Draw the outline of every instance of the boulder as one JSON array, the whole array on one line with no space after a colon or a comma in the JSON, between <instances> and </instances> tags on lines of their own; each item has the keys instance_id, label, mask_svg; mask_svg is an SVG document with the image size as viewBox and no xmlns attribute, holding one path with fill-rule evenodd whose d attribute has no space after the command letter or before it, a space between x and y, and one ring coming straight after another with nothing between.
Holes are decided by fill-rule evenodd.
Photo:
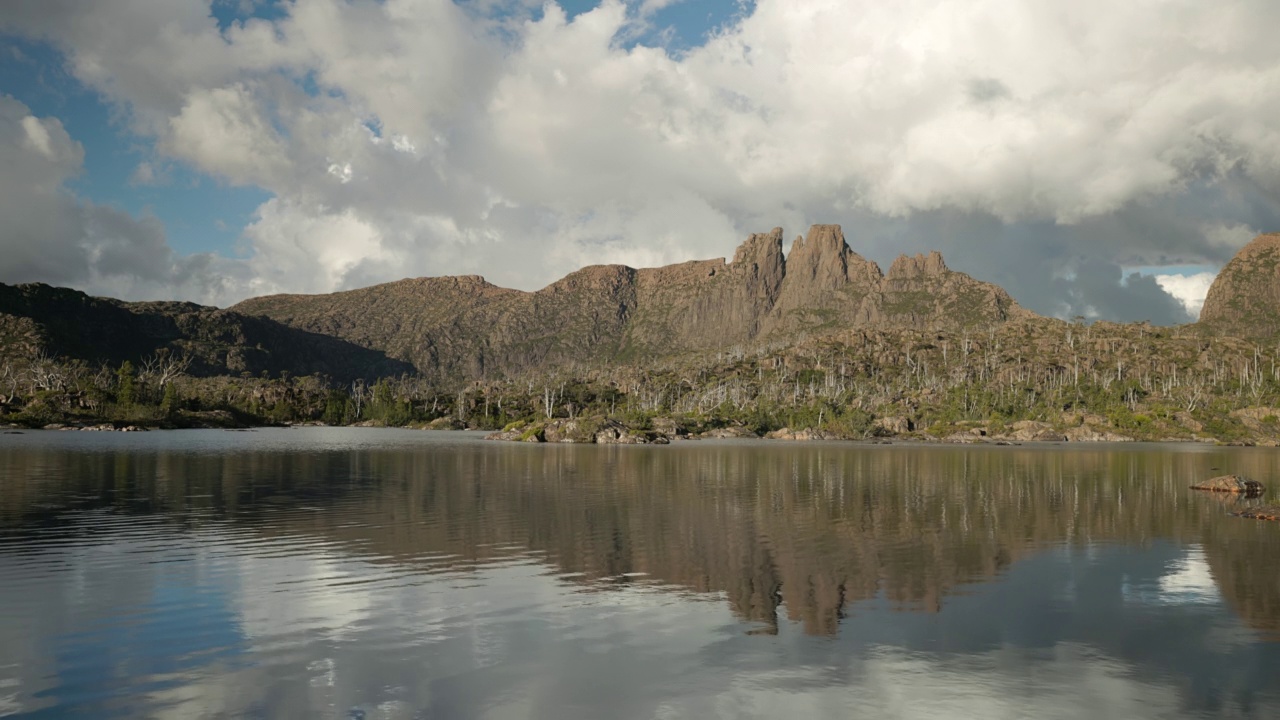
<instances>
[{"instance_id":1,"label":"boulder","mask_svg":"<svg viewBox=\"0 0 1280 720\"><path fill-rule=\"evenodd\" d=\"M675 419L668 417L659 417L652 420L652 426L654 431L659 434L670 438L674 438L684 436L688 434L688 430Z\"/></svg>"},{"instance_id":2,"label":"boulder","mask_svg":"<svg viewBox=\"0 0 1280 720\"><path fill-rule=\"evenodd\" d=\"M1100 431L1087 426L1079 426L1066 429L1064 436L1067 441L1074 442L1132 442L1133 438L1108 431Z\"/></svg>"},{"instance_id":3,"label":"boulder","mask_svg":"<svg viewBox=\"0 0 1280 720\"><path fill-rule=\"evenodd\" d=\"M717 428L701 433L701 437L710 438L726 439L733 438L757 438L758 436L755 432L745 427L739 426L728 426L730 427Z\"/></svg>"},{"instance_id":4,"label":"boulder","mask_svg":"<svg viewBox=\"0 0 1280 720\"><path fill-rule=\"evenodd\" d=\"M840 439L840 435L819 429L807 429L794 430L787 428L781 428L781 429L769 432L764 437L768 439L777 439L799 441L824 440L831 440Z\"/></svg>"},{"instance_id":5,"label":"boulder","mask_svg":"<svg viewBox=\"0 0 1280 720\"><path fill-rule=\"evenodd\" d=\"M1191 489L1215 492L1224 492L1248 495L1257 495L1262 493L1265 488L1261 483L1239 475L1225 475L1216 477L1191 485Z\"/></svg>"},{"instance_id":6,"label":"boulder","mask_svg":"<svg viewBox=\"0 0 1280 720\"><path fill-rule=\"evenodd\" d=\"M1019 421L1012 424L1013 431L1010 436L1015 440L1029 442L1060 442L1065 441L1067 437L1053 428L1051 424L1035 421Z\"/></svg>"},{"instance_id":7,"label":"boulder","mask_svg":"<svg viewBox=\"0 0 1280 720\"><path fill-rule=\"evenodd\" d=\"M595 429L594 424L574 419L555 419L547 422L544 431L545 442L558 443L595 443Z\"/></svg>"},{"instance_id":8,"label":"boulder","mask_svg":"<svg viewBox=\"0 0 1280 720\"><path fill-rule=\"evenodd\" d=\"M648 436L642 433L634 433L626 427L616 423L611 423L595 433L595 443L600 444L648 444L652 441ZM655 443L660 436L665 443L666 437L660 435L652 439Z\"/></svg>"},{"instance_id":9,"label":"boulder","mask_svg":"<svg viewBox=\"0 0 1280 720\"><path fill-rule=\"evenodd\" d=\"M888 416L874 419L874 424L876 428L890 434L899 435L908 433L914 431L914 424L909 417L901 416Z\"/></svg>"},{"instance_id":10,"label":"boulder","mask_svg":"<svg viewBox=\"0 0 1280 720\"><path fill-rule=\"evenodd\" d=\"M488 440L511 441L520 442L544 442L543 427L537 423L529 424L520 421L508 425L503 430L491 433L484 438Z\"/></svg>"}]
</instances>

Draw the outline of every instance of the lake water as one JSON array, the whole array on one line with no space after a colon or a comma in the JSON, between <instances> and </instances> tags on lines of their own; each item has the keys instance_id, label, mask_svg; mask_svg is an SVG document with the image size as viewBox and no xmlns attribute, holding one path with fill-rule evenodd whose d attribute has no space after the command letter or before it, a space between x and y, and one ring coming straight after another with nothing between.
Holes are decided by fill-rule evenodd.
<instances>
[{"instance_id":1,"label":"lake water","mask_svg":"<svg viewBox=\"0 0 1280 720\"><path fill-rule=\"evenodd\" d=\"M663 447L553 446L482 442L476 434L315 428L130 434L42 432L0 436L0 715L40 718L1083 718L1280 717L1280 525L1229 517L1234 501L1188 491L1191 481L1232 471L1280 484L1280 452L1195 446L977 447L869 446L843 443L689 442Z\"/></svg>"}]
</instances>

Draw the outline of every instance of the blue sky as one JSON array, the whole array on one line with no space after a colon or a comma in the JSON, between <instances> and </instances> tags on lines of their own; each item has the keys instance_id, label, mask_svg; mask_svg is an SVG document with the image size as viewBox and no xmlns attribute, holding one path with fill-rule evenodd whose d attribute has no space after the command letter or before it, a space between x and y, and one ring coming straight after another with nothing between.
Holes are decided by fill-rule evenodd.
<instances>
[{"instance_id":1,"label":"blue sky","mask_svg":"<svg viewBox=\"0 0 1280 720\"><path fill-rule=\"evenodd\" d=\"M93 202L117 207L133 215L153 214L163 222L173 247L181 253L232 252L241 228L248 223L255 209L270 196L267 192L255 187L234 187L180 163L157 158L148 139L133 134L101 95L85 87L64 69L65 57L48 43L9 35L1 37L3 56L13 60L0 64L0 91L22 101L37 115L58 117L72 137L84 146L84 171L67 185L71 191ZM134 173L143 162L156 167L157 177L154 182L139 182Z\"/></svg>"},{"instance_id":2,"label":"blue sky","mask_svg":"<svg viewBox=\"0 0 1280 720\"><path fill-rule=\"evenodd\" d=\"M641 266L728 255L747 233L781 226L793 237L812 223L840 222L853 249L884 265L900 254L942 249L951 267L1004 285L1022 304L1045 314L1171 323L1190 319L1215 270L1256 233L1280 229L1280 106L1280 53L1263 33L1280 10L1262 0L1230 0L1222 12L1190 7L1179 15L1144 6L1117 11L1103 0L1026 5L1013 0L835 1L566 0L562 2L410 0L137 0L89 5L59 1L11 3L0 15L1 211L18 221L0 233L0 282L46 281L128 298L183 298L222 305L267 292L327 292L410 276L476 273L504 285L533 290L584 264L618 262Z\"/></svg>"}]
</instances>

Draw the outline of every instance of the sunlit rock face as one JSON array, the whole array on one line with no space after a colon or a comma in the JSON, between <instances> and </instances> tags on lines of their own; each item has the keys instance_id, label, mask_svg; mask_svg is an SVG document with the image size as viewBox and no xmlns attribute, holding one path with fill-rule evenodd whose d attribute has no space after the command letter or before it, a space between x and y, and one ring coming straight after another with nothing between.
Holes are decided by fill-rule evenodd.
<instances>
[{"instance_id":1,"label":"sunlit rock face","mask_svg":"<svg viewBox=\"0 0 1280 720\"><path fill-rule=\"evenodd\" d=\"M1280 232L1258 236L1238 252L1218 275L1208 291L1200 317L1201 324L1218 331L1249 337L1270 337L1280 332Z\"/></svg>"},{"instance_id":2,"label":"sunlit rock face","mask_svg":"<svg viewBox=\"0 0 1280 720\"><path fill-rule=\"evenodd\" d=\"M247 300L233 309L246 315L264 316L298 329L333 335L413 364L420 372L474 377L489 371L518 372L575 363L651 358L698 351L717 351L860 327L951 329L983 326L1029 315L1003 289L948 269L939 253L898 258L886 276L877 265L852 251L838 225L815 225L783 255L783 229L750 235L729 261L714 259L639 270L620 265L587 267L533 293L497 288L478 278L420 278L328 295L276 295Z\"/></svg>"}]
</instances>

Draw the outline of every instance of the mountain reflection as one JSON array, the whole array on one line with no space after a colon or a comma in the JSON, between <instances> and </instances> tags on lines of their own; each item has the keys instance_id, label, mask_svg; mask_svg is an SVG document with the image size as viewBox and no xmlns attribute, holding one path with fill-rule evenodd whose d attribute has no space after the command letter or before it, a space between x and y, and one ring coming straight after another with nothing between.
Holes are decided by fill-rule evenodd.
<instances>
[{"instance_id":1,"label":"mountain reflection","mask_svg":"<svg viewBox=\"0 0 1280 720\"><path fill-rule=\"evenodd\" d=\"M783 614L814 635L830 635L863 602L878 599L904 611L935 612L968 583L990 580L1018 560L1053 546L1089 547L1112 543L1147 545L1162 539L1199 548L1195 561L1166 583L1171 598L1211 583L1252 628L1280 632L1280 578L1272 564L1279 526L1227 517L1228 500L1194 494L1186 486L1219 468L1264 479L1278 477L1275 453L1238 450L1171 453L1157 448L1048 449L696 443L660 448L526 446L471 443L300 452L283 450L217 453L155 451L118 453L34 449L0 455L0 543L10 543L35 526L55 531L66 511L108 508L118 513L159 515L177 524L231 523L267 538L301 535L321 538L354 555L431 572L460 571L530 553L589 590L639 582L674 592L720 593L752 632L775 633Z\"/></svg>"}]
</instances>

